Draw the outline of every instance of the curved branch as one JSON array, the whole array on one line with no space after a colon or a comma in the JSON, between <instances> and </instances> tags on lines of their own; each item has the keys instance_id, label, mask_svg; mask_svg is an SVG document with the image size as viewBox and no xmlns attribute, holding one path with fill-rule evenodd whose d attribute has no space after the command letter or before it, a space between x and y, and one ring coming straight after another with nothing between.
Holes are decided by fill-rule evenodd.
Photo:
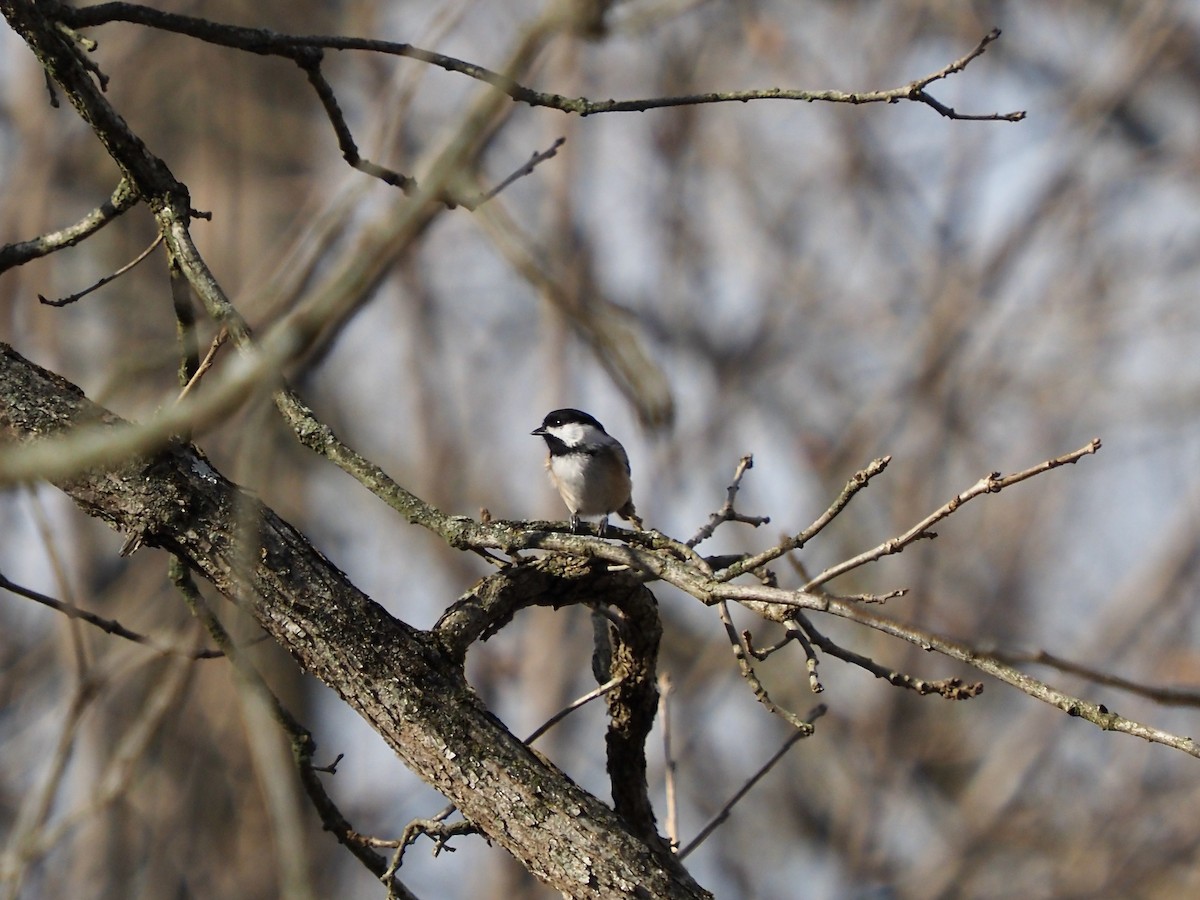
<instances>
[{"instance_id":1,"label":"curved branch","mask_svg":"<svg viewBox=\"0 0 1200 900\"><path fill-rule=\"evenodd\" d=\"M309 672L330 686L377 731L404 762L541 880L570 897L627 897L632 885L652 896L694 900L708 896L670 855L633 836L616 813L527 748L484 707L438 639L397 620L360 591L293 528L264 505L226 480L189 446L177 444L152 457L136 457L57 482L83 510L123 532L140 533L145 544L172 551L245 610ZM11 440L36 440L89 421L118 427L122 420L88 400L69 382L28 362L6 345L0 344L0 434Z\"/></svg>"},{"instance_id":2,"label":"curved branch","mask_svg":"<svg viewBox=\"0 0 1200 900\"><path fill-rule=\"evenodd\" d=\"M634 572L612 572L599 560L566 555L555 555L524 562L482 579L440 616L431 631L457 665L461 666L471 643L489 638L507 624L519 610L532 606L585 605L594 608L610 607L616 610L617 626L610 627L607 619L598 654L603 671L596 671L597 682L617 681L616 687L605 693L610 722L606 737L607 763L616 811L639 837L666 852L656 829L654 812L647 792L645 742L653 724L658 702L656 663L662 629L655 598Z\"/></svg>"}]
</instances>

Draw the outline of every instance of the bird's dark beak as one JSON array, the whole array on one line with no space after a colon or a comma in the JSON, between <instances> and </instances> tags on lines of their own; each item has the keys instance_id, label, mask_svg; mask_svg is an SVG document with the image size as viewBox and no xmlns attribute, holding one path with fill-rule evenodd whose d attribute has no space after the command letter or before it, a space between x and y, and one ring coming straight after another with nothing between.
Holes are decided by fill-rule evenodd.
<instances>
[{"instance_id":1,"label":"bird's dark beak","mask_svg":"<svg viewBox=\"0 0 1200 900\"><path fill-rule=\"evenodd\" d=\"M546 434L544 427L540 426L529 433L532 435L539 436Z\"/></svg>"}]
</instances>

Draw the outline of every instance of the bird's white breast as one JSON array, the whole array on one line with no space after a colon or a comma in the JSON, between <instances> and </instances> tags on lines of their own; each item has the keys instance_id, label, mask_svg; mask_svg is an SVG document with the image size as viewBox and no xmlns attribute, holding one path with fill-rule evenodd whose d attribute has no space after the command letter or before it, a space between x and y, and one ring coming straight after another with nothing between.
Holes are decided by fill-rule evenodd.
<instances>
[{"instance_id":1,"label":"bird's white breast","mask_svg":"<svg viewBox=\"0 0 1200 900\"><path fill-rule=\"evenodd\" d=\"M630 499L631 483L623 459L615 455L599 455L579 453L569 453L550 457L548 462L551 478L568 508L574 513L582 515L605 515L621 508Z\"/></svg>"}]
</instances>

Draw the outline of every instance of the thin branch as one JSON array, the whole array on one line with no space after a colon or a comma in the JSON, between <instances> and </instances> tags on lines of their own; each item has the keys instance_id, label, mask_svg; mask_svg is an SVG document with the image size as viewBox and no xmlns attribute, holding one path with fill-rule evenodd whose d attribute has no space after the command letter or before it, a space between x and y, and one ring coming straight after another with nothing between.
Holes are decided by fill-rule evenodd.
<instances>
[{"instance_id":1,"label":"thin branch","mask_svg":"<svg viewBox=\"0 0 1200 900\"><path fill-rule=\"evenodd\" d=\"M275 55L296 59L299 51L306 49L357 50L411 58L488 83L518 102L584 116L618 112L637 112L670 107L767 100L861 104L911 101L926 104L945 117L959 119L981 119L1016 122L1025 118L1025 111L979 115L961 114L935 101L925 90L930 84L960 72L1002 34L998 28L988 33L972 51L930 74L891 89L856 92L775 88L629 100L590 100L534 91L506 75L478 65L404 43L340 36L300 36L217 23L204 19L168 13L130 3L103 3L78 9L62 7L56 15L76 28L95 26L118 20L192 36L206 42L265 55Z\"/></svg>"},{"instance_id":2,"label":"thin branch","mask_svg":"<svg viewBox=\"0 0 1200 900\"><path fill-rule=\"evenodd\" d=\"M717 605L719 616L730 642L742 676L750 686L757 700L770 712L778 716L800 731L805 732L805 736L812 733L812 725L794 713L776 704L771 698L747 658L747 651L735 627L725 602L721 601Z\"/></svg>"},{"instance_id":3,"label":"thin branch","mask_svg":"<svg viewBox=\"0 0 1200 900\"><path fill-rule=\"evenodd\" d=\"M695 547L712 536L718 526L727 521L737 521L757 527L770 522L769 517L759 517L747 516L737 513L734 507L735 500L740 487L740 483L746 471L753 467L753 455L747 454L740 459L735 471L733 479L726 489L726 498L721 508L712 514L709 519L686 544L689 547Z\"/></svg>"},{"instance_id":4,"label":"thin branch","mask_svg":"<svg viewBox=\"0 0 1200 900\"><path fill-rule=\"evenodd\" d=\"M407 196L418 186L415 179L365 159L360 154L331 86L320 70L322 52L315 48L306 48L308 52L298 52L293 56L296 62L304 72L317 95L336 135L343 157L352 167L399 189Z\"/></svg>"},{"instance_id":5,"label":"thin branch","mask_svg":"<svg viewBox=\"0 0 1200 900\"><path fill-rule=\"evenodd\" d=\"M965 683L960 679L956 678L929 681L917 678L880 665L870 658L844 648L826 637L813 626L807 617L799 616L789 625L807 636L811 642L829 655L861 668L878 678L885 680L895 686L911 690L920 695L936 694L951 700L964 700L977 696L983 692L983 684L979 682Z\"/></svg>"},{"instance_id":6,"label":"thin branch","mask_svg":"<svg viewBox=\"0 0 1200 900\"><path fill-rule=\"evenodd\" d=\"M225 327L221 327L215 336L205 356L188 382L182 389L176 400L176 404L185 398L211 368L215 361L216 354L228 339L228 331Z\"/></svg>"},{"instance_id":7,"label":"thin branch","mask_svg":"<svg viewBox=\"0 0 1200 900\"><path fill-rule=\"evenodd\" d=\"M56 88L56 85L49 71L43 69L43 76L44 82L48 95L48 100L50 107L57 110L61 107Z\"/></svg>"},{"instance_id":8,"label":"thin branch","mask_svg":"<svg viewBox=\"0 0 1200 900\"><path fill-rule=\"evenodd\" d=\"M848 602L852 602L881 605L885 603L889 600L908 595L909 589L905 588L900 588L881 594L875 594L871 593L844 595L834 595L840 600Z\"/></svg>"},{"instance_id":9,"label":"thin branch","mask_svg":"<svg viewBox=\"0 0 1200 900\"><path fill-rule=\"evenodd\" d=\"M777 643L757 650L753 644L752 633L748 630L743 630L741 636L748 653L756 659L762 661L795 641L800 644L805 654L810 689L814 694L824 692L824 687L819 678L818 671L819 662L815 651L806 633L794 622L789 622L784 635Z\"/></svg>"},{"instance_id":10,"label":"thin branch","mask_svg":"<svg viewBox=\"0 0 1200 900\"><path fill-rule=\"evenodd\" d=\"M529 746L568 715L590 702L610 692L622 683L623 678L617 677L611 679L594 689L589 691L572 701L553 715L523 740Z\"/></svg>"},{"instance_id":11,"label":"thin branch","mask_svg":"<svg viewBox=\"0 0 1200 900\"><path fill-rule=\"evenodd\" d=\"M566 137L558 137L548 150L533 153L528 161L495 186L474 199L469 201L460 198L457 203L471 212L492 199L516 181L533 173L537 166L555 157L558 151L566 142Z\"/></svg>"},{"instance_id":12,"label":"thin branch","mask_svg":"<svg viewBox=\"0 0 1200 900\"><path fill-rule=\"evenodd\" d=\"M750 791L759 780L770 771L797 742L813 733L813 723L827 712L827 708L824 704L814 707L804 721L807 730L798 730L791 734L775 754L753 775L745 783L699 833L694 839L677 854L679 859L685 858L715 831L730 815L734 806Z\"/></svg>"},{"instance_id":13,"label":"thin branch","mask_svg":"<svg viewBox=\"0 0 1200 900\"><path fill-rule=\"evenodd\" d=\"M759 661L764 661L777 652L785 648L800 637L800 632L796 629L788 628L782 638L774 644L761 648L756 648L753 643L752 631L743 630L740 635L749 655Z\"/></svg>"},{"instance_id":14,"label":"thin branch","mask_svg":"<svg viewBox=\"0 0 1200 900\"><path fill-rule=\"evenodd\" d=\"M1155 686L1133 681L1064 659L1046 651L1024 653L993 651L987 655L1000 662L1012 665L1021 664L1044 665L1065 673L1080 676L1095 683L1145 697L1165 706L1181 706L1200 707L1200 690L1175 687Z\"/></svg>"},{"instance_id":15,"label":"thin branch","mask_svg":"<svg viewBox=\"0 0 1200 900\"><path fill-rule=\"evenodd\" d=\"M392 885L396 883L396 877L403 862L403 858L408 848L422 835L430 837L435 843L433 854L435 858L443 850L453 853L455 848L448 845L449 840L456 836L479 834L480 830L476 825L464 819L450 824L433 817L433 819L415 819L409 822L399 840L394 842L396 849L386 869L380 876L380 880L389 886L387 900L392 900L399 896L394 891Z\"/></svg>"},{"instance_id":16,"label":"thin branch","mask_svg":"<svg viewBox=\"0 0 1200 900\"><path fill-rule=\"evenodd\" d=\"M76 302L92 292L115 280L133 268L149 256L152 251L163 241L160 233L150 245L135 258L114 272L100 279L92 285L78 292L56 300L51 300L38 293L38 299L41 304L60 308Z\"/></svg>"},{"instance_id":17,"label":"thin branch","mask_svg":"<svg viewBox=\"0 0 1200 900\"><path fill-rule=\"evenodd\" d=\"M74 11L61 6L58 11L63 21L70 19L80 28L120 20L187 35L215 44L267 55L275 55L292 60L305 74L331 125L343 157L351 167L411 195L419 188L416 179L363 157L331 85L322 72L324 51L359 49L417 58L494 83L516 84L505 76L450 58L399 43L334 37L322 38L283 35L261 29L251 29L227 25L197 18L166 13L133 4L113 3L89 7L85 16L73 16ZM554 156L562 142L561 138L550 150L534 154L528 162L498 185L473 199L458 198L448 188L437 192L437 199L449 208L460 206L474 210L519 178L532 172L537 165Z\"/></svg>"},{"instance_id":18,"label":"thin branch","mask_svg":"<svg viewBox=\"0 0 1200 900\"><path fill-rule=\"evenodd\" d=\"M1103 704L1093 703L1071 695L1022 672L991 655L977 651L970 646L911 627L898 622L869 614L860 606L836 603L829 611L849 620L901 639L927 650L931 650L966 663L1031 696L1065 712L1070 716L1083 719L1106 731L1115 731L1173 748L1200 759L1200 743L1189 737L1173 734L1123 717L1111 711Z\"/></svg>"},{"instance_id":19,"label":"thin branch","mask_svg":"<svg viewBox=\"0 0 1200 900\"><path fill-rule=\"evenodd\" d=\"M145 646L161 654L197 660L219 658L225 656L221 650L187 650L161 645L152 638L130 630L115 620L105 618L79 608L72 604L46 595L13 582L0 572L0 588L34 601L63 614L70 618L80 620L114 636Z\"/></svg>"},{"instance_id":20,"label":"thin branch","mask_svg":"<svg viewBox=\"0 0 1200 900\"><path fill-rule=\"evenodd\" d=\"M886 541L872 549L828 568L807 582L801 590L808 591L865 564L899 552L917 540L934 538L937 534L929 531L930 527L952 514L965 503L983 494L998 493L1005 488L1057 467L1074 463L1084 456L1096 453L1101 447L1101 440L1097 438L1077 450L1059 457L1045 461L1027 469L1008 476L996 472L982 478L974 485L955 497L902 534Z\"/></svg>"},{"instance_id":21,"label":"thin branch","mask_svg":"<svg viewBox=\"0 0 1200 900\"><path fill-rule=\"evenodd\" d=\"M35 259L46 256L56 251L78 244L133 207L139 202L138 194L129 181L123 177L109 199L74 224L27 241L9 244L0 247L0 273Z\"/></svg>"},{"instance_id":22,"label":"thin branch","mask_svg":"<svg viewBox=\"0 0 1200 900\"><path fill-rule=\"evenodd\" d=\"M523 96L514 98L535 105L543 105L585 115L614 112L643 111L657 108L772 99L811 102L847 103L854 105L877 103L895 103L907 100L926 104L945 117L955 119L1019 122L1027 116L1025 111L983 114L962 114L936 101L924 90L929 84L961 71L973 60L982 54L990 44L1000 37L1000 29L992 29L972 51L939 70L898 87L881 90L854 92L831 90L796 90L776 88L726 92L713 92L683 96L623 101L591 101L581 98L564 102L564 98L538 96L533 100Z\"/></svg>"},{"instance_id":23,"label":"thin branch","mask_svg":"<svg viewBox=\"0 0 1200 900\"><path fill-rule=\"evenodd\" d=\"M103 73L98 64L84 55L95 52L98 47L97 42L82 35L59 20L54 24L59 32L68 38L71 47L80 64L94 77L101 91L107 91L109 77Z\"/></svg>"},{"instance_id":24,"label":"thin branch","mask_svg":"<svg viewBox=\"0 0 1200 900\"><path fill-rule=\"evenodd\" d=\"M796 639L801 645L805 654L810 689L815 695L824 692L824 687L819 677L818 670L819 661L814 648L807 634L802 629L796 631Z\"/></svg>"},{"instance_id":25,"label":"thin branch","mask_svg":"<svg viewBox=\"0 0 1200 900\"><path fill-rule=\"evenodd\" d=\"M929 106L946 118L963 121L1004 121L1015 122L1023 120L1026 116L1026 111L1019 111L1003 114L992 113L988 114L971 114L958 112L954 108L940 102L930 95L923 89L913 90L907 99L923 103Z\"/></svg>"},{"instance_id":26,"label":"thin branch","mask_svg":"<svg viewBox=\"0 0 1200 900\"><path fill-rule=\"evenodd\" d=\"M868 485L871 479L886 469L891 460L890 455L872 460L864 469L859 471L848 481L839 495L820 517L803 531L773 547L754 556L743 559L718 573L717 578L722 581L729 581L745 573L750 572L788 553L801 548L824 529L837 515L841 513L856 494Z\"/></svg>"},{"instance_id":27,"label":"thin branch","mask_svg":"<svg viewBox=\"0 0 1200 900\"><path fill-rule=\"evenodd\" d=\"M58 30L69 38L81 48L88 53L94 53L98 48L98 42L92 40L61 23L57 23Z\"/></svg>"}]
</instances>

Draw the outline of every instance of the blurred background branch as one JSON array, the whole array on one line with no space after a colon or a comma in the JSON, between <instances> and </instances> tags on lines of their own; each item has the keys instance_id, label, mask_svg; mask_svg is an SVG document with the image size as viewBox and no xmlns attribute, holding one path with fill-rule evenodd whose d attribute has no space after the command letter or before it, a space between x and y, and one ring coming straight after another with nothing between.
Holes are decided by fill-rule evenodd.
<instances>
[{"instance_id":1,"label":"blurred background branch","mask_svg":"<svg viewBox=\"0 0 1200 900\"><path fill-rule=\"evenodd\" d=\"M116 22L87 32L112 102L214 220L191 222L198 251L257 334L320 299L342 311L284 372L324 423L439 510L514 520L560 514L528 432L548 409L570 404L593 411L631 450L637 505L655 529L689 536L727 496L729 461L754 452L738 508L771 516L771 526L718 528L705 553L735 558L786 540L815 519L864 461L891 455L889 470L774 576L785 590L908 527L986 471L1015 468L1103 434L1106 450L1087 465L963 508L926 540L838 582L841 595L909 592L888 614L1020 666L1070 659L1051 676L1063 692L1174 734L1194 733L1194 710L1124 690L1130 684L1190 691L1200 677L1195 600L1200 584L1200 381L1196 369L1200 227L1200 23L1184 1L1014 5L930 2L578 3L575 20L534 2L334 5L302 1L205 5L212 19L283 34L365 35L431 49L564 97L674 98L783 85L884 87L945 67L997 25L1005 34L959 76L937 83L937 101L957 111L1029 110L1020 125L947 120L920 104L731 103L582 118L515 104L489 86L418 60L328 50L321 66L364 158L425 183L451 151L459 190L477 197L565 135L557 154L472 213L441 211L419 230L400 230L401 192L345 165L313 90L290 63ZM686 861L719 896L897 896L1188 896L1198 892L1194 759L1104 733L993 685L965 705L894 689L869 671L821 663L827 713ZM272 834L263 752L290 771L287 746L263 750L225 663L178 663L10 595L0 604L1 820L9 893L277 897L288 878L275 854L244 834ZM121 173L68 109L50 110L42 74L15 33L0 31L0 245L17 245L77 222L91 237L0 276L0 336L128 418L149 422L178 395L179 352L167 275L154 258L66 309L39 307L36 296L66 297L134 258L159 232L144 210L102 211ZM295 443L261 383L215 409L201 442L214 465L295 522L365 591L422 628L490 567L404 521ZM670 589L656 587L664 626L658 667L672 679L672 760L649 759L651 798L662 816L669 763L681 836L695 835L782 740L781 723L750 700L715 614ZM120 540L44 489L0 493L0 569L14 582L178 647L201 635L150 550L121 559ZM400 834L410 819L444 804L331 695L263 641L249 651L272 690L342 763L329 792L363 833ZM491 710L522 735L592 686L590 617L573 608L527 610L469 658L468 676ZM524 870L480 841L457 838L455 854L407 854L402 877L418 896L548 897ZM969 685L971 668L816 613L818 634L892 672ZM604 711L592 703L545 736L538 748L590 792L604 794ZM315 896L379 897L384 888L308 817L301 828ZM754 664L772 699L788 710L812 707L803 643ZM732 606L733 625L770 647L785 633ZM221 386L236 355L220 353L190 400ZM232 608L216 610L242 642L260 633ZM198 318L196 345L208 347L221 326ZM136 750L136 779L118 775Z\"/></svg>"}]
</instances>

